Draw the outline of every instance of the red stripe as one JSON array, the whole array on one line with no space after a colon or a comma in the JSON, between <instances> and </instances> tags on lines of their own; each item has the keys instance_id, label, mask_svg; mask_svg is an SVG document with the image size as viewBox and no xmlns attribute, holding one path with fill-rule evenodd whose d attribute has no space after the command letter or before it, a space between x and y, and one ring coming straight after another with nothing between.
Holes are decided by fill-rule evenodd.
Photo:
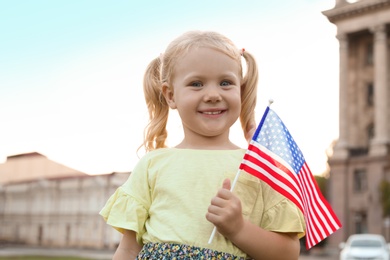
<instances>
[{"instance_id":1,"label":"red stripe","mask_svg":"<svg viewBox=\"0 0 390 260\"><path fill-rule=\"evenodd\" d=\"M321 240L321 236L319 228L317 223L315 223L315 220L318 220L319 217L316 211L317 210L313 210L313 201L310 199L312 194L310 190L306 188L307 183L305 183L304 176L303 172L299 174L301 175L299 175L305 195L307 199L306 216L307 220L306 221L307 234L309 238L309 244L314 244L319 243L317 242Z\"/></svg>"},{"instance_id":2,"label":"red stripe","mask_svg":"<svg viewBox=\"0 0 390 260\"><path fill-rule=\"evenodd\" d=\"M241 169L248 171L249 173L262 179L268 183L271 186L276 189L280 192L287 196L297 204L297 206L303 210L302 205L301 207L300 201L302 201L301 195L297 189L296 184L291 183L290 181L268 167L268 166L254 158L249 155L247 155L244 159L253 163L260 167L269 173L275 178L291 189L293 193L291 195L289 190L285 190L282 186L281 188L278 183L274 183L274 181L270 179L266 176L259 172L255 169L253 168L245 162L242 164ZM294 194L298 197L298 201L297 198L292 195ZM293 179L294 181L294 177L292 177Z\"/></svg>"},{"instance_id":3,"label":"red stripe","mask_svg":"<svg viewBox=\"0 0 390 260\"><path fill-rule=\"evenodd\" d=\"M291 178L294 182L295 183L292 183L287 179L282 176L257 159L247 154L244 157L266 170L267 172L272 173L273 176L284 183L287 186L293 190L295 194L299 197L300 201L302 201L302 197L300 192L299 189L299 183L297 177L297 175L288 170L285 166L263 151L254 145L250 145L248 150L253 152L277 168L281 170Z\"/></svg>"},{"instance_id":4,"label":"red stripe","mask_svg":"<svg viewBox=\"0 0 390 260\"><path fill-rule=\"evenodd\" d=\"M328 216L329 222L330 225L335 229L337 229L341 227L341 224L337 217L333 211L330 205L321 192L316 181L315 181L314 177L306 163L305 163L304 167L307 169L308 173L307 175L311 180L312 185L314 186L317 191L317 196L321 199L319 200L323 203L323 207L321 208L325 208L327 209L326 216Z\"/></svg>"},{"instance_id":5,"label":"red stripe","mask_svg":"<svg viewBox=\"0 0 390 260\"><path fill-rule=\"evenodd\" d=\"M341 225L330 206L326 200L323 196L312 174L306 164L303 167L302 171L306 173L305 174L301 175L307 179L306 183L307 183L311 184L309 185L311 186L305 185L311 188L313 195L311 197L314 201L318 207L323 218L325 218L324 224L323 227L324 227L326 236L328 236L340 227ZM327 224L329 226L324 226Z\"/></svg>"},{"instance_id":6,"label":"red stripe","mask_svg":"<svg viewBox=\"0 0 390 260\"><path fill-rule=\"evenodd\" d=\"M321 194L311 173L309 171L309 174L303 170L302 170L299 176L300 176L307 198L309 198L308 202L307 213L308 219L307 224L308 230L308 234L312 235L310 240L315 244L319 242L336 230L332 224L328 214L324 211L329 211L324 208L325 205L322 202L323 197L319 195Z\"/></svg>"},{"instance_id":7,"label":"red stripe","mask_svg":"<svg viewBox=\"0 0 390 260\"><path fill-rule=\"evenodd\" d=\"M285 172L296 183L292 183L281 175L270 168L265 164L249 154L248 153L244 155L244 159L251 162L255 164L269 173L275 178L290 188L294 193L298 197L299 201L291 194L272 180L255 169L252 168L244 162L240 165L240 169L244 170L249 173L259 178L265 182L269 185L274 189L289 199L300 208L302 212L304 211L301 205L302 199L301 195L299 191L299 186L298 181L295 174L291 173L287 168L282 165L277 161L256 147L251 144L247 150L254 152L274 166Z\"/></svg>"},{"instance_id":8,"label":"red stripe","mask_svg":"<svg viewBox=\"0 0 390 260\"><path fill-rule=\"evenodd\" d=\"M243 170L257 177L268 184L270 186L278 192L282 194L282 195L286 197L299 207L301 211L303 210L300 205L298 201L288 192L287 193L285 189L280 188L280 186L274 183L274 182L264 175L261 174L259 175L255 173L259 173L255 170L246 165L243 165L242 171Z\"/></svg>"}]
</instances>

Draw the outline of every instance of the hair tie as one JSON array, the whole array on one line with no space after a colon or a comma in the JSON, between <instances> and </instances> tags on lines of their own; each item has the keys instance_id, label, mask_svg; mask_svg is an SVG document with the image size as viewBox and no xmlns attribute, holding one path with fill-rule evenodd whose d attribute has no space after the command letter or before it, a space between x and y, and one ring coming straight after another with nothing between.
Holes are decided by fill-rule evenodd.
<instances>
[{"instance_id":1,"label":"hair tie","mask_svg":"<svg viewBox=\"0 0 390 260\"><path fill-rule=\"evenodd\" d=\"M241 53L241 56L244 56L245 48L242 48L240 55Z\"/></svg>"}]
</instances>

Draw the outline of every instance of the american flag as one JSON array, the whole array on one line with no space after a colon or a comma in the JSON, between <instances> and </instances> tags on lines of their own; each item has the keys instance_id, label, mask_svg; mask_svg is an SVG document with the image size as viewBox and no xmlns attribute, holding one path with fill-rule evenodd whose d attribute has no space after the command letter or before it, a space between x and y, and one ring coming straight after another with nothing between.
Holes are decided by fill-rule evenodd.
<instances>
[{"instance_id":1,"label":"american flag","mask_svg":"<svg viewBox=\"0 0 390 260\"><path fill-rule=\"evenodd\" d=\"M282 121L274 111L267 107L262 119L249 145L248 149L239 168L257 177L266 183L293 202L302 212L305 218L306 226L306 248L309 249L340 228L341 224L337 217L330 206L321 193L315 180L306 162L302 153L286 127Z\"/></svg>"}]
</instances>

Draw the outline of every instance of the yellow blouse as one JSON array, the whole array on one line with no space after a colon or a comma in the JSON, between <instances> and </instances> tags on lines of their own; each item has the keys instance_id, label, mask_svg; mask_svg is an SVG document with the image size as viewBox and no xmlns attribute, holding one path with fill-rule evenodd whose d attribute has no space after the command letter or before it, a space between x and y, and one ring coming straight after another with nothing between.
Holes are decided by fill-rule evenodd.
<instances>
[{"instance_id":1,"label":"yellow blouse","mask_svg":"<svg viewBox=\"0 0 390 260\"><path fill-rule=\"evenodd\" d=\"M125 229L132 230L137 233L137 239L140 244L151 242L162 242L186 244L229 253L238 256L247 257L247 255L220 234L216 234L211 245L208 242L214 226L206 220L205 215L211 200L221 186L224 179L229 178L233 181L246 150L241 149L233 150L202 150L165 148L150 152L143 157L136 166L126 182L111 196L100 213L107 223L121 232ZM241 172L239 179L233 191L241 200L244 217L264 229L269 231L298 233L299 238L304 235L305 225L303 214L294 204L259 179L245 172Z\"/></svg>"}]
</instances>

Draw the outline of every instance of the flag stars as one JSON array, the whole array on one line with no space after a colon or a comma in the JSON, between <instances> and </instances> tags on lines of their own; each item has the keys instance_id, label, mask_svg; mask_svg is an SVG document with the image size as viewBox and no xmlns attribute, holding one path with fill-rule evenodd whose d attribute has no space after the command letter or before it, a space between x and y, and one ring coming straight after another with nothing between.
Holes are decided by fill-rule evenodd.
<instances>
[{"instance_id":1,"label":"flag stars","mask_svg":"<svg viewBox=\"0 0 390 260\"><path fill-rule=\"evenodd\" d=\"M266 118L261 129L258 137L256 141L285 160L294 170L294 171L299 172L300 168L303 164L304 160L303 156L286 127L277 115L270 109L268 115Z\"/></svg>"}]
</instances>

